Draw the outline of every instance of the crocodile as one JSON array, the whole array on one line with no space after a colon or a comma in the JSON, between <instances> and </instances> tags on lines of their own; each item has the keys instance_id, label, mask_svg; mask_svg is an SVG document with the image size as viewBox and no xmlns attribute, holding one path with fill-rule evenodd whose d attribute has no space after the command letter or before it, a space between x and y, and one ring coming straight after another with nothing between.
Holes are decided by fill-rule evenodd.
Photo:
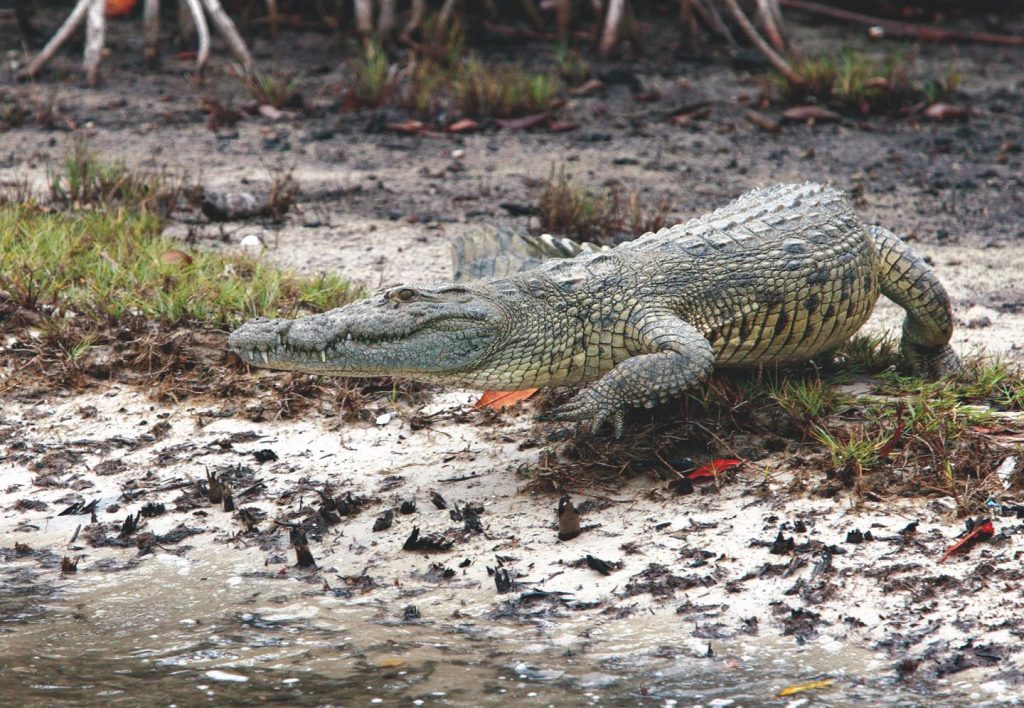
<instances>
[{"instance_id":1,"label":"crocodile","mask_svg":"<svg viewBox=\"0 0 1024 708\"><path fill-rule=\"evenodd\" d=\"M292 320L257 318L231 333L228 345L247 362L259 367L350 376L389 375L482 389L513 390L546 386L583 385L572 398L543 417L548 420L575 421L596 431L609 422L620 437L628 409L655 406L704 383L717 367L755 367L798 363L839 347L865 323L881 293L906 310L901 339L902 358L914 374L935 379L961 371L960 360L949 344L953 325L949 296L929 266L890 230L862 222L841 190L806 182L759 188L708 214L604 250L562 245L571 257L549 259L523 271L468 281L394 285L337 309Z\"/></svg>"}]
</instances>

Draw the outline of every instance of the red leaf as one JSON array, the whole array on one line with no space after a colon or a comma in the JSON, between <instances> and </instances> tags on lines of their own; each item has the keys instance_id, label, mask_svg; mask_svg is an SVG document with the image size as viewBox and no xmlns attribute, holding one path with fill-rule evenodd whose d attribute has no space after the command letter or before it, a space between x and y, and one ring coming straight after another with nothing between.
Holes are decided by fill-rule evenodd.
<instances>
[{"instance_id":1,"label":"red leaf","mask_svg":"<svg viewBox=\"0 0 1024 708\"><path fill-rule=\"evenodd\" d=\"M539 388L528 388L528 389L513 391L486 391L474 405L475 409L489 408L493 410L499 410L531 397Z\"/></svg>"},{"instance_id":2,"label":"red leaf","mask_svg":"<svg viewBox=\"0 0 1024 708\"><path fill-rule=\"evenodd\" d=\"M696 480L701 478L714 477L719 473L727 469L742 463L742 460L733 458L728 458L724 459L716 459L709 463L701 466L695 470L686 475L689 480Z\"/></svg>"},{"instance_id":3,"label":"red leaf","mask_svg":"<svg viewBox=\"0 0 1024 708\"><path fill-rule=\"evenodd\" d=\"M905 428L905 424L903 418L904 409L901 404L897 411L897 418L895 430L890 438L879 450L879 456L882 461L887 461L889 456L901 439Z\"/></svg>"},{"instance_id":4,"label":"red leaf","mask_svg":"<svg viewBox=\"0 0 1024 708\"><path fill-rule=\"evenodd\" d=\"M951 555L965 553L978 542L987 540L995 534L993 522L987 518L983 523L976 523L972 530L961 539L946 550L939 563L943 562Z\"/></svg>"}]
</instances>

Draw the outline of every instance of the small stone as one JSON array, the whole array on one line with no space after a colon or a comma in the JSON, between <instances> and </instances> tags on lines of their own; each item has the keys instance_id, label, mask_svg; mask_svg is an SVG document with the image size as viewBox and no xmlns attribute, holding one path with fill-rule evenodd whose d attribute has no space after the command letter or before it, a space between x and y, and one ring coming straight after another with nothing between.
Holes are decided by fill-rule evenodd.
<instances>
[{"instance_id":1,"label":"small stone","mask_svg":"<svg viewBox=\"0 0 1024 708\"><path fill-rule=\"evenodd\" d=\"M242 250L252 255L256 255L263 250L263 244L260 238L255 234L249 234L242 238L240 242L240 246Z\"/></svg>"}]
</instances>

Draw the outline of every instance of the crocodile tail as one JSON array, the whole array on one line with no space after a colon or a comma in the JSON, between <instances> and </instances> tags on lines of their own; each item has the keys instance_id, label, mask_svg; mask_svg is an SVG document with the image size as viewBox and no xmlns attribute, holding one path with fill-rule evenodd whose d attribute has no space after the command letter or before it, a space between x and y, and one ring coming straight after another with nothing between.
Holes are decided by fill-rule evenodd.
<instances>
[{"instance_id":1,"label":"crocodile tail","mask_svg":"<svg viewBox=\"0 0 1024 708\"><path fill-rule=\"evenodd\" d=\"M567 238L559 238L549 234L535 235L520 233L492 227L481 227L456 238L452 245L453 278L457 282L492 276L506 276L533 268L547 260L555 258L570 258L584 252L597 252L607 248L588 242L580 243Z\"/></svg>"}]
</instances>

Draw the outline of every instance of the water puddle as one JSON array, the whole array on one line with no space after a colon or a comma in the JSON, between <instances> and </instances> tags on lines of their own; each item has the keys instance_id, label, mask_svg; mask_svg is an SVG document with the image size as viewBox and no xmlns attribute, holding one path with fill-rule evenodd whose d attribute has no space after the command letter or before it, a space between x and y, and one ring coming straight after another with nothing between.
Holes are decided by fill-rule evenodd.
<instances>
[{"instance_id":1,"label":"water puddle","mask_svg":"<svg viewBox=\"0 0 1024 708\"><path fill-rule=\"evenodd\" d=\"M791 641L753 637L746 641L684 640L685 617L644 614L625 618L574 616L541 598L503 603L489 591L475 588L453 591L450 600L417 607L420 617L407 618L405 607L415 606L415 598L360 599L358 591L325 589L321 579L258 577L215 556L185 560L168 553L117 572L88 572L61 578L56 570L39 570L39 564L13 561L0 568L0 691L9 705L92 704L196 705L241 702L278 702L293 705L371 704L456 705L514 702L530 705L843 705L882 704L906 706L997 700L994 690L953 684L923 688L896 682L888 658L822 641L800 646ZM777 698L784 686L825 677L834 679L829 686L790 697Z\"/></svg>"}]
</instances>

